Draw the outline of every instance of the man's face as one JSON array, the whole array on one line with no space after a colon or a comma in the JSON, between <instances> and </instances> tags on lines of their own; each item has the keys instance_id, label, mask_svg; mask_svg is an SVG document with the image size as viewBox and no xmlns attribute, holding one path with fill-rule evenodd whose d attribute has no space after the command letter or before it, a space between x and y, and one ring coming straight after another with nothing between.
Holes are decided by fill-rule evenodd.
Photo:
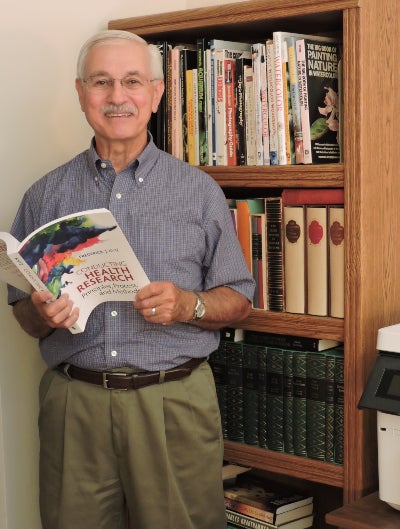
<instances>
[{"instance_id":1,"label":"man's face","mask_svg":"<svg viewBox=\"0 0 400 529\"><path fill-rule=\"evenodd\" d=\"M88 122L95 132L97 143L101 142L105 143L119 141L145 144L147 140L147 125L152 112L156 111L164 89L164 83L160 81L149 82L152 78L149 66L148 54L146 48L139 43L120 39L96 46L90 50L87 58L84 79L90 78L95 80L95 84L104 85L103 79L116 79L112 86L108 86L104 89L99 89L92 85L77 80L76 85L82 110L85 114ZM119 79L138 79L142 81L139 87L133 90L129 90L121 85Z\"/></svg>"}]
</instances>

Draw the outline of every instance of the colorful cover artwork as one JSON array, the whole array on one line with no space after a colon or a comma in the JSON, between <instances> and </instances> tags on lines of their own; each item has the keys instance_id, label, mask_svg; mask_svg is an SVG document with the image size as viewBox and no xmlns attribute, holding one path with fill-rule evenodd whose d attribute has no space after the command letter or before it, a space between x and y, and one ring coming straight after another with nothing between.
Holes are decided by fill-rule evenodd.
<instances>
[{"instance_id":1,"label":"colorful cover artwork","mask_svg":"<svg viewBox=\"0 0 400 529\"><path fill-rule=\"evenodd\" d=\"M24 245L19 252L26 262L53 294L55 298L59 297L63 288L68 284L68 276L77 265L82 265L85 261L85 250L102 242L99 237L103 232L114 230L117 226L116 224L104 227L97 225L89 215L84 214L72 218L56 222L32 236Z\"/></svg>"}]
</instances>

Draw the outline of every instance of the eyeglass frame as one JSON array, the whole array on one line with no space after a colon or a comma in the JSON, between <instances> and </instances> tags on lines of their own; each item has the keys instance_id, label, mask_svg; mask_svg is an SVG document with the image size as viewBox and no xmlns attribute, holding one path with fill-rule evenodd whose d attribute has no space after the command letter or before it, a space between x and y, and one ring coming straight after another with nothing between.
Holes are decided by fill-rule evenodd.
<instances>
[{"instance_id":1,"label":"eyeglass frame","mask_svg":"<svg viewBox=\"0 0 400 529\"><path fill-rule=\"evenodd\" d=\"M101 92L103 91L105 92L111 90L114 86L115 81L120 81L121 87L129 92L131 91L133 92L145 87L144 83L151 83L155 81L160 81L163 79L151 79L141 80L140 76L134 75L129 74L122 78L113 78L110 76L100 74L96 74L80 80L84 85L88 87L89 90L93 90ZM88 80L92 79L97 77L100 79L105 81L106 84L102 86L92 86L88 84ZM130 78L136 79L142 84L138 86L133 85L131 89L123 83L126 80Z\"/></svg>"}]
</instances>

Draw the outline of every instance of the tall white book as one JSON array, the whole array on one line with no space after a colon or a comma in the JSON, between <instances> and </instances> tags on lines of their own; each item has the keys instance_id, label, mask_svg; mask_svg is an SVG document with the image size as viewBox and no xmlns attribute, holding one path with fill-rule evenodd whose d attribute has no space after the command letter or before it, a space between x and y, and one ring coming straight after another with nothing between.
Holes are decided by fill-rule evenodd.
<instances>
[{"instance_id":1,"label":"tall white book","mask_svg":"<svg viewBox=\"0 0 400 529\"><path fill-rule=\"evenodd\" d=\"M306 259L305 250L306 246L305 227L305 208L301 205L296 206L284 205L284 262L285 284L285 309L287 312L304 314L306 311Z\"/></svg>"},{"instance_id":2,"label":"tall white book","mask_svg":"<svg viewBox=\"0 0 400 529\"><path fill-rule=\"evenodd\" d=\"M328 207L329 243L329 315L333 317L344 318L344 246L345 242L344 235L344 209L343 205L333 205Z\"/></svg>"},{"instance_id":3,"label":"tall white book","mask_svg":"<svg viewBox=\"0 0 400 529\"><path fill-rule=\"evenodd\" d=\"M313 206L306 206L306 219L307 241L306 259L307 265L307 313L313 315L328 316L328 248L327 225L327 205Z\"/></svg>"}]
</instances>

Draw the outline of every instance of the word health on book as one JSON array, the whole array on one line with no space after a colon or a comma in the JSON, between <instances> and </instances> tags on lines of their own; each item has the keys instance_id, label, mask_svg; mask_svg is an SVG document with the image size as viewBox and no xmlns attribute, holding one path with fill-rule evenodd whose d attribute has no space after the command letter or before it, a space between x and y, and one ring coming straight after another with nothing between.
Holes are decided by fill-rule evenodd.
<instances>
[{"instance_id":1,"label":"word health on book","mask_svg":"<svg viewBox=\"0 0 400 529\"><path fill-rule=\"evenodd\" d=\"M343 370L344 366L343 345L333 340L325 340L230 329L224 329L221 333L221 340L218 348L210 357L210 364L214 375L222 421L223 433L225 439L272 450L338 464L343 464L343 413L344 391Z\"/></svg>"},{"instance_id":2,"label":"word health on book","mask_svg":"<svg viewBox=\"0 0 400 529\"><path fill-rule=\"evenodd\" d=\"M260 42L246 42L199 38L194 42L179 45L166 41L156 43L162 53L165 82L165 91L157 113L153 116L150 127L157 145L173 155L195 165L274 165L335 163L341 161L340 119L342 95L339 91L341 70L341 40L330 37L275 31Z\"/></svg>"},{"instance_id":3,"label":"word health on book","mask_svg":"<svg viewBox=\"0 0 400 529\"><path fill-rule=\"evenodd\" d=\"M265 310L344 318L344 189L284 189L279 196L274 196L228 200L233 223L249 269L253 276L256 286L253 302L253 308Z\"/></svg>"},{"instance_id":4,"label":"word health on book","mask_svg":"<svg viewBox=\"0 0 400 529\"><path fill-rule=\"evenodd\" d=\"M99 304L108 301L133 301L139 289L149 282L148 278L129 243L111 212L106 209L96 209L71 214L53 221L37 229L20 242L7 232L0 232L0 279L29 294L33 288L39 291L50 291L56 300L64 291L68 294L75 306L79 307L79 320L69 329L72 334L83 332L91 312Z\"/></svg>"}]
</instances>

